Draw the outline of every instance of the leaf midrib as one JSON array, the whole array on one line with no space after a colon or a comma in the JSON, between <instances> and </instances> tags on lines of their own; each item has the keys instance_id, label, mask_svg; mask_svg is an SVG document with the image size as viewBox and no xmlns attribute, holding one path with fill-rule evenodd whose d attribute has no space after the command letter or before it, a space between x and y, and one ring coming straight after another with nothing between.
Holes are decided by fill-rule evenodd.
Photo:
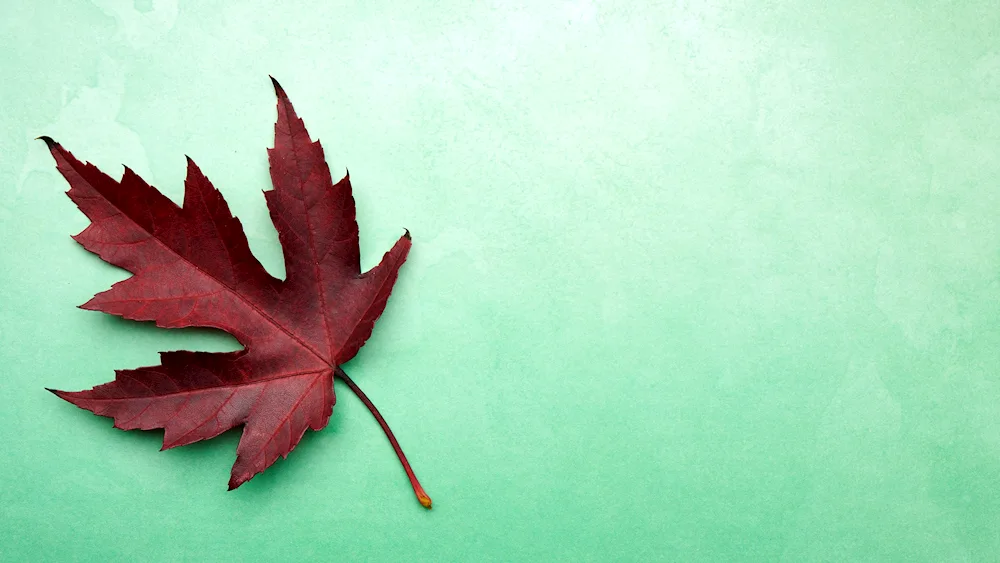
<instances>
[{"instance_id":1,"label":"leaf midrib","mask_svg":"<svg viewBox=\"0 0 1000 563\"><path fill-rule=\"evenodd\" d=\"M312 374L322 374L334 370L321 369L315 370L309 370L286 374L265 378L216 386L177 391L169 393L144 396L136 396L105 398L97 398L89 397L85 399L89 402L99 402L132 401L142 399L158 399L194 393L228 388L233 387L247 387L258 384L265 384L272 381L297 377Z\"/></svg>"}]
</instances>

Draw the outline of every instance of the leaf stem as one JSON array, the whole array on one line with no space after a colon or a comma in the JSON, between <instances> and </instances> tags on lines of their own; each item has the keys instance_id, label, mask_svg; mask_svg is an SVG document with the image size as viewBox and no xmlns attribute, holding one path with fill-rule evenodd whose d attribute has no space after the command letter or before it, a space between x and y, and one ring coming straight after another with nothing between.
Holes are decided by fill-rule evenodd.
<instances>
[{"instance_id":1,"label":"leaf stem","mask_svg":"<svg viewBox=\"0 0 1000 563\"><path fill-rule=\"evenodd\" d=\"M431 499L424 491L416 477L406 457L387 423L374 405L366 395L348 375L338 366L335 370L335 376L343 380L351 390L366 406L381 427L391 444L405 471L420 504L427 509L431 509L432 505Z\"/></svg>"}]
</instances>

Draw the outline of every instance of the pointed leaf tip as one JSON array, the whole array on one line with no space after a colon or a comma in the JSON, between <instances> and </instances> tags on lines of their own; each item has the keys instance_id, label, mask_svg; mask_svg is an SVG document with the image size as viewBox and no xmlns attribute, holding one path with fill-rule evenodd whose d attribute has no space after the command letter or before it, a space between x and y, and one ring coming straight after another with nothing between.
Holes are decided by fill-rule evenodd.
<instances>
[{"instance_id":1,"label":"pointed leaf tip","mask_svg":"<svg viewBox=\"0 0 1000 563\"><path fill-rule=\"evenodd\" d=\"M404 228L405 234L404 232L404 237L408 240L412 240L410 232L408 229Z\"/></svg>"},{"instance_id":2,"label":"pointed leaf tip","mask_svg":"<svg viewBox=\"0 0 1000 563\"><path fill-rule=\"evenodd\" d=\"M45 387L45 390L60 398L61 399L73 403L67 396L67 392L59 390Z\"/></svg>"},{"instance_id":3,"label":"pointed leaf tip","mask_svg":"<svg viewBox=\"0 0 1000 563\"><path fill-rule=\"evenodd\" d=\"M274 77L269 75L269 77L275 90L276 95L280 97L287 97L282 87L278 81Z\"/></svg>"},{"instance_id":4,"label":"pointed leaf tip","mask_svg":"<svg viewBox=\"0 0 1000 563\"><path fill-rule=\"evenodd\" d=\"M186 164L187 174L190 174L196 172L200 174L201 170L195 162L189 155L185 155L186 160Z\"/></svg>"},{"instance_id":5,"label":"pointed leaf tip","mask_svg":"<svg viewBox=\"0 0 1000 563\"><path fill-rule=\"evenodd\" d=\"M58 143L48 136L44 135L36 138L36 140L41 140L45 142L49 149L51 149L58 145Z\"/></svg>"}]
</instances>

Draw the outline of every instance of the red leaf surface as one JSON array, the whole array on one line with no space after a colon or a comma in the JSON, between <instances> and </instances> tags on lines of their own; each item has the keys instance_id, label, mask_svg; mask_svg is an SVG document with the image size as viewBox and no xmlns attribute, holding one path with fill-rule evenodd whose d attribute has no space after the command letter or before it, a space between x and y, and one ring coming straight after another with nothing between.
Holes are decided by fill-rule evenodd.
<instances>
[{"instance_id":1,"label":"red leaf surface","mask_svg":"<svg viewBox=\"0 0 1000 563\"><path fill-rule=\"evenodd\" d=\"M127 430L164 428L164 450L211 438L237 426L244 425L228 487L236 488L293 450L308 428L319 430L326 426L335 402L333 378L341 377L375 415L400 458L422 505L431 506L381 415L339 366L353 358L372 332L376 319L380 316L412 243L408 232L402 236L371 271L360 272L358 226L349 176L334 183L319 141L312 141L281 86L274 80L278 111L273 149L268 150L273 189L264 195L283 250L286 279L273 278L252 254L241 225L223 198L189 158L183 205L179 207L127 168L119 182L89 164L82 163L52 139L43 137L70 189L67 193L92 223L74 239L90 252L134 274L81 306L162 327L212 327L231 333L245 348L233 353L163 352L158 366L116 371L116 380L81 392L52 391L59 397L96 414L113 418L115 427Z\"/></svg>"}]
</instances>

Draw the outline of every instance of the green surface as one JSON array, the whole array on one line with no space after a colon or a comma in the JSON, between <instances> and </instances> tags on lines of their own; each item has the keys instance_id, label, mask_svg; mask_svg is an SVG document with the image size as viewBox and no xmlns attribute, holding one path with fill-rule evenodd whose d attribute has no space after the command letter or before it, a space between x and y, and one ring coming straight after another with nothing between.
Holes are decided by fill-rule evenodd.
<instances>
[{"instance_id":1,"label":"green surface","mask_svg":"<svg viewBox=\"0 0 1000 563\"><path fill-rule=\"evenodd\" d=\"M995 561L1000 551L1000 13L995 2L441 2L178 2L174 0L13 1L0 20L2 133L0 137L1 335L0 559L41 560L700 561ZM125 432L44 392L43 387L80 390L113 378L113 369L155 364L160 349L234 350L234 340L210 331L166 331L74 308L124 276L69 239L85 226L38 135L47 134L115 176L126 163L176 201L181 197L185 153L196 160L242 218L254 250L272 272L281 273L280 251L262 199L275 109L268 73L281 80L313 134L323 140L333 170L350 168L359 208L363 262L370 267L406 226L415 245L372 340L346 368L386 414L436 506L430 513L419 508L384 436L363 406L342 386L329 428L307 435L295 452L237 491L225 491L239 432L160 454L161 432Z\"/></svg>"}]
</instances>

